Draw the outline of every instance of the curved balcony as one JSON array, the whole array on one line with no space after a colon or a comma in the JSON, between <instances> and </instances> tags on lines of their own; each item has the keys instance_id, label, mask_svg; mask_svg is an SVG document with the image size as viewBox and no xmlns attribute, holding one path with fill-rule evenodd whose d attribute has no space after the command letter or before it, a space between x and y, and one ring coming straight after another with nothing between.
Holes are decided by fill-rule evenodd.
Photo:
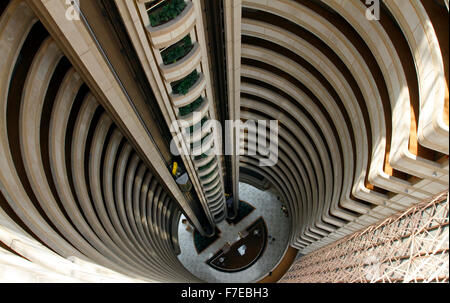
<instances>
[{"instance_id":1,"label":"curved balcony","mask_svg":"<svg viewBox=\"0 0 450 303\"><path fill-rule=\"evenodd\" d=\"M147 29L151 41L156 48L163 48L173 44L178 41L192 30L195 25L196 21L196 16L194 7L191 1L187 1L186 6L182 12L178 16L166 23L156 26L147 25Z\"/></svg>"},{"instance_id":2,"label":"curved balcony","mask_svg":"<svg viewBox=\"0 0 450 303\"><path fill-rule=\"evenodd\" d=\"M217 179L214 179L208 183L202 183L203 189L206 191L208 191L212 189L218 185L220 181L220 178L215 178Z\"/></svg>"},{"instance_id":3,"label":"curved balcony","mask_svg":"<svg viewBox=\"0 0 450 303\"><path fill-rule=\"evenodd\" d=\"M205 166L201 168L198 169L198 175L201 177L205 176L212 172L213 170L217 168L217 165L218 163L216 159L214 159L210 161L212 162L207 163L206 168Z\"/></svg>"},{"instance_id":4,"label":"curved balcony","mask_svg":"<svg viewBox=\"0 0 450 303\"><path fill-rule=\"evenodd\" d=\"M216 208L221 205L224 198L224 195L222 190L221 190L214 195L209 197L207 197L208 205L210 209L212 208Z\"/></svg>"},{"instance_id":5,"label":"curved balcony","mask_svg":"<svg viewBox=\"0 0 450 303\"><path fill-rule=\"evenodd\" d=\"M209 191L205 191L205 195L207 198L215 196L221 189L221 186L217 185L217 186L208 192Z\"/></svg>"},{"instance_id":6,"label":"curved balcony","mask_svg":"<svg viewBox=\"0 0 450 303\"><path fill-rule=\"evenodd\" d=\"M225 211L223 210L221 210L218 214L214 215L214 218L215 222L221 222L225 217Z\"/></svg>"},{"instance_id":7,"label":"curved balcony","mask_svg":"<svg viewBox=\"0 0 450 303\"><path fill-rule=\"evenodd\" d=\"M223 202L223 198L222 197L217 200L218 202L214 206L210 206L210 209L213 214L215 214L219 213L223 210L224 206L225 206Z\"/></svg>"},{"instance_id":8,"label":"curved balcony","mask_svg":"<svg viewBox=\"0 0 450 303\"><path fill-rule=\"evenodd\" d=\"M223 203L219 203L221 204L218 204L218 206L212 207L210 208L212 213L215 214L220 214L220 213L223 209L224 208L224 204Z\"/></svg>"},{"instance_id":9,"label":"curved balcony","mask_svg":"<svg viewBox=\"0 0 450 303\"><path fill-rule=\"evenodd\" d=\"M168 82L172 82L177 81L185 77L191 73L200 63L201 59L201 50L199 44L195 42L192 49L188 54L178 61L174 63L166 65L162 63L160 66L164 79Z\"/></svg>"},{"instance_id":10,"label":"curved balcony","mask_svg":"<svg viewBox=\"0 0 450 303\"><path fill-rule=\"evenodd\" d=\"M209 189L205 189L206 187L204 189L205 192L207 197L214 195L212 194L216 194L218 189L223 188L220 186L221 184L222 183L215 181L213 182L213 186L210 186Z\"/></svg>"},{"instance_id":11,"label":"curved balcony","mask_svg":"<svg viewBox=\"0 0 450 303\"><path fill-rule=\"evenodd\" d=\"M208 202L209 206L210 205L214 204L214 206L216 202L217 204L219 200L223 198L223 193L224 192L220 191L218 193L211 197L207 198Z\"/></svg>"},{"instance_id":12,"label":"curved balcony","mask_svg":"<svg viewBox=\"0 0 450 303\"><path fill-rule=\"evenodd\" d=\"M225 204L223 204L216 210L212 210L211 212L213 215L215 222L219 222L223 220L225 217Z\"/></svg>"},{"instance_id":13,"label":"curved balcony","mask_svg":"<svg viewBox=\"0 0 450 303\"><path fill-rule=\"evenodd\" d=\"M211 213L215 214L218 213L223 210L224 206L225 206L223 200L222 196L218 201L219 201L218 204L214 206L210 206Z\"/></svg>"},{"instance_id":14,"label":"curved balcony","mask_svg":"<svg viewBox=\"0 0 450 303\"><path fill-rule=\"evenodd\" d=\"M194 100L198 98L204 90L206 86L206 80L203 74L200 74L197 80L188 91L186 94L176 94L172 93L171 92L170 97L174 106L177 107L181 107L186 105L190 103Z\"/></svg>"},{"instance_id":15,"label":"curved balcony","mask_svg":"<svg viewBox=\"0 0 450 303\"><path fill-rule=\"evenodd\" d=\"M211 153L200 159L194 159L194 164L197 168L205 165L209 163L215 155L214 153Z\"/></svg>"},{"instance_id":16,"label":"curved balcony","mask_svg":"<svg viewBox=\"0 0 450 303\"><path fill-rule=\"evenodd\" d=\"M211 209L211 211L214 215L215 218L217 214L222 214L226 207L225 204L225 200L224 196L223 196L219 198L218 206L213 207L213 209Z\"/></svg>"},{"instance_id":17,"label":"curved balcony","mask_svg":"<svg viewBox=\"0 0 450 303\"><path fill-rule=\"evenodd\" d=\"M219 174L219 170L216 170L214 171L208 175L203 177L200 177L200 180L201 184L207 184L214 180L217 176Z\"/></svg>"},{"instance_id":18,"label":"curved balcony","mask_svg":"<svg viewBox=\"0 0 450 303\"><path fill-rule=\"evenodd\" d=\"M200 106L193 111L185 115L182 115L178 114L178 119L182 121L187 127L195 125L201 122L202 118L204 118L207 113L208 113L209 107L209 101L207 98L203 98L203 100Z\"/></svg>"},{"instance_id":19,"label":"curved balcony","mask_svg":"<svg viewBox=\"0 0 450 303\"><path fill-rule=\"evenodd\" d=\"M184 137L187 143L194 143L200 140L211 130L213 123L211 120L208 120L204 123L202 118L201 127L199 127L196 125L190 128L198 127L195 129L191 130L192 132L188 134L185 130L184 133L183 131Z\"/></svg>"},{"instance_id":20,"label":"curved balcony","mask_svg":"<svg viewBox=\"0 0 450 303\"><path fill-rule=\"evenodd\" d=\"M195 155L202 154L208 151L212 148L214 141L214 134L212 133L208 135L207 135L198 146L191 147L192 153Z\"/></svg>"}]
</instances>

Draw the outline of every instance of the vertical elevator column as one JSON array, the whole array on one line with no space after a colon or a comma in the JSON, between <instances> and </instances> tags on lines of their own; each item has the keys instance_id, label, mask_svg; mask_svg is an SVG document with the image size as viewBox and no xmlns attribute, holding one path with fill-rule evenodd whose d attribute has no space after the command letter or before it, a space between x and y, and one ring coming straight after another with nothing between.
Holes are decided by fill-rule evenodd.
<instances>
[{"instance_id":1,"label":"vertical elevator column","mask_svg":"<svg viewBox=\"0 0 450 303\"><path fill-rule=\"evenodd\" d=\"M240 121L240 109L241 79L241 31L242 9L242 1L223 0L224 13L225 17L224 19L226 52L228 95L228 119L235 122ZM231 146L229 148L233 151L231 155L231 162L233 194L233 205L234 215L237 215L239 203L239 171L240 131L241 133L240 124L234 124L227 132L229 137L227 140Z\"/></svg>"},{"instance_id":2,"label":"vertical elevator column","mask_svg":"<svg viewBox=\"0 0 450 303\"><path fill-rule=\"evenodd\" d=\"M183 163L208 217L215 223L222 221L227 215L224 190L223 177L220 156L217 152L221 150L219 136L221 132L216 130L215 125L216 115L213 104L214 100L212 92L202 15L201 4L199 0L188 1L180 0L150 1L136 0L136 7L140 15L150 45L152 58L156 64L157 68L151 70L157 83L163 83L159 88L162 97L159 104L174 137L178 139L176 145Z\"/></svg>"}]
</instances>

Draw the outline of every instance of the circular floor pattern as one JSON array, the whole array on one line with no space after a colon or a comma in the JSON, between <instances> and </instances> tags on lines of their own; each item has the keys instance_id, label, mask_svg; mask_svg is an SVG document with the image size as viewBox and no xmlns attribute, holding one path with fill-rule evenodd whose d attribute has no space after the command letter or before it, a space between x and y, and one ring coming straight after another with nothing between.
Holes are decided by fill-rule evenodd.
<instances>
[{"instance_id":1,"label":"circular floor pattern","mask_svg":"<svg viewBox=\"0 0 450 303\"><path fill-rule=\"evenodd\" d=\"M220 237L199 254L197 252L194 245L193 236L193 231L190 229L186 230L186 225L179 224L178 231L179 241L181 252L178 258L185 267L195 275L207 282L255 282L260 280L269 274L269 272L275 268L281 260L286 252L288 246L289 232L289 218L287 218L281 208L281 204L277 199L277 195L270 191L262 191L250 185L244 183L240 183L240 199L248 202L256 209L244 218L237 225L231 225L225 220L218 224L218 228L222 231ZM267 229L267 243L265 248L255 262L248 267L238 272L226 272L215 269L206 263L228 242L232 244L238 241L242 238L239 234L253 223L260 217L264 219ZM185 217L181 216L180 222Z\"/></svg>"},{"instance_id":2,"label":"circular floor pattern","mask_svg":"<svg viewBox=\"0 0 450 303\"><path fill-rule=\"evenodd\" d=\"M267 241L268 237L267 232L267 227L264 219L261 217L251 224L239 233L240 239L233 243L228 243L223 247L211 258L207 262L208 265L220 271L229 272L240 272L252 266L262 255L267 245Z\"/></svg>"}]
</instances>

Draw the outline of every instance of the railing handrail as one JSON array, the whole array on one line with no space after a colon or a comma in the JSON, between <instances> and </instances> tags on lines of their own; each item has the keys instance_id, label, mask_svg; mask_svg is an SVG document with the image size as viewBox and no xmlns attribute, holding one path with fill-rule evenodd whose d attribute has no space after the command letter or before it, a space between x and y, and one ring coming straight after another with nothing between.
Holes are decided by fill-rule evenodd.
<instances>
[{"instance_id":1,"label":"railing handrail","mask_svg":"<svg viewBox=\"0 0 450 303\"><path fill-rule=\"evenodd\" d=\"M160 1L156 1L158 2L148 8L147 9L146 11L148 12L161 4L168 1L169 0L158 0Z\"/></svg>"}]
</instances>

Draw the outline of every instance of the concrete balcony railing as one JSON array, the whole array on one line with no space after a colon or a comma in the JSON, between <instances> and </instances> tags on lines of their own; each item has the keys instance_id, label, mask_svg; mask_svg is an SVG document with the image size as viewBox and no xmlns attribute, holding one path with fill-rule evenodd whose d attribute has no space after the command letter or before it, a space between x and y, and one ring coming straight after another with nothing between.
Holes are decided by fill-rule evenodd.
<instances>
[{"instance_id":1,"label":"concrete balcony railing","mask_svg":"<svg viewBox=\"0 0 450 303\"><path fill-rule=\"evenodd\" d=\"M216 208L216 212L218 207L224 199L225 198L224 195L217 194L208 198L208 204L214 208Z\"/></svg>"},{"instance_id":2,"label":"concrete balcony railing","mask_svg":"<svg viewBox=\"0 0 450 303\"><path fill-rule=\"evenodd\" d=\"M214 159L209 167L206 168L202 170L200 169L198 170L198 174L200 177L205 176L212 172L213 170L217 168L217 161L218 160Z\"/></svg>"},{"instance_id":3,"label":"concrete balcony railing","mask_svg":"<svg viewBox=\"0 0 450 303\"><path fill-rule=\"evenodd\" d=\"M220 202L217 200L223 199L223 195L222 192L218 192L217 194L211 197L207 198L208 201L210 205L213 204L213 205L218 202Z\"/></svg>"},{"instance_id":4,"label":"concrete balcony railing","mask_svg":"<svg viewBox=\"0 0 450 303\"><path fill-rule=\"evenodd\" d=\"M203 74L200 74L199 78L197 80L185 95L170 93L170 97L174 106L176 107L180 107L185 106L192 102L199 97L204 90L206 86L206 80Z\"/></svg>"},{"instance_id":5,"label":"concrete balcony railing","mask_svg":"<svg viewBox=\"0 0 450 303\"><path fill-rule=\"evenodd\" d=\"M212 126L213 125L211 120L207 120L203 125L202 127L197 129L192 133L188 134L189 133L184 132L184 137L187 143L191 143L196 142L200 140L211 130ZM200 159L202 160L197 161L198 163L202 163L204 159Z\"/></svg>"},{"instance_id":6,"label":"concrete balcony railing","mask_svg":"<svg viewBox=\"0 0 450 303\"><path fill-rule=\"evenodd\" d=\"M216 186L216 187L209 191L204 191L206 192L206 196L207 198L215 196L221 189L221 186Z\"/></svg>"},{"instance_id":7,"label":"concrete balcony railing","mask_svg":"<svg viewBox=\"0 0 450 303\"><path fill-rule=\"evenodd\" d=\"M220 199L216 199L218 200L210 204L209 205L212 212L215 213L219 212L224 206L222 202L223 199L222 198L218 198Z\"/></svg>"},{"instance_id":8,"label":"concrete balcony railing","mask_svg":"<svg viewBox=\"0 0 450 303\"><path fill-rule=\"evenodd\" d=\"M181 79L188 75L200 64L201 58L201 50L199 45L196 41L193 47L189 53L177 62L168 65L162 64L160 65L161 71L166 82L173 82Z\"/></svg>"},{"instance_id":9,"label":"concrete balcony railing","mask_svg":"<svg viewBox=\"0 0 450 303\"><path fill-rule=\"evenodd\" d=\"M222 211L225 205L224 204L224 196L219 193L213 200L209 200L208 205L212 213L215 215Z\"/></svg>"},{"instance_id":10,"label":"concrete balcony railing","mask_svg":"<svg viewBox=\"0 0 450 303\"><path fill-rule=\"evenodd\" d=\"M216 178L214 181L214 179L208 183L202 183L203 185L203 189L206 191L208 191L216 187L220 182L220 178Z\"/></svg>"},{"instance_id":11,"label":"concrete balcony railing","mask_svg":"<svg viewBox=\"0 0 450 303\"><path fill-rule=\"evenodd\" d=\"M208 199L211 197L215 197L220 193L222 188L221 186L217 186L214 190L214 193L210 194L207 194L206 197ZM220 201L219 203L216 204L219 204L219 205L215 205L215 207L216 209L212 208L211 205L212 206L210 202L209 205L211 208L211 209L213 212L217 209L220 204L221 201L218 199Z\"/></svg>"},{"instance_id":12,"label":"concrete balcony railing","mask_svg":"<svg viewBox=\"0 0 450 303\"><path fill-rule=\"evenodd\" d=\"M194 111L186 115L182 116L181 117L178 113L178 119L184 122L188 127L191 126L195 125L200 122L203 118L208 113L210 102L207 98L203 98L202 104Z\"/></svg>"},{"instance_id":13,"label":"concrete balcony railing","mask_svg":"<svg viewBox=\"0 0 450 303\"><path fill-rule=\"evenodd\" d=\"M213 207L210 203L209 206L210 208L212 213L215 214L219 213L221 210L222 212L222 210L224 206L223 202L223 198L219 198L217 201L217 205L216 203Z\"/></svg>"},{"instance_id":14,"label":"concrete balcony railing","mask_svg":"<svg viewBox=\"0 0 450 303\"><path fill-rule=\"evenodd\" d=\"M220 222L225 219L225 212L223 208L218 213L214 215L214 219L216 222Z\"/></svg>"},{"instance_id":15,"label":"concrete balcony railing","mask_svg":"<svg viewBox=\"0 0 450 303\"><path fill-rule=\"evenodd\" d=\"M186 6L180 15L168 22L154 27L150 25L147 26L147 31L149 34L150 39L152 43L155 48L163 48L175 43L188 34L192 30L195 25L196 21L196 16L194 7L191 1L187 1Z\"/></svg>"},{"instance_id":16,"label":"concrete balcony railing","mask_svg":"<svg viewBox=\"0 0 450 303\"><path fill-rule=\"evenodd\" d=\"M209 151L212 147L214 143L214 135L215 134L211 133L204 138L202 144L198 144L198 146L194 146L192 149L192 153L195 155L204 153Z\"/></svg>"},{"instance_id":17,"label":"concrete balcony railing","mask_svg":"<svg viewBox=\"0 0 450 303\"><path fill-rule=\"evenodd\" d=\"M201 167L205 165L210 162L215 155L216 154L212 153L208 155L204 158L198 160L194 159L194 165L197 167Z\"/></svg>"},{"instance_id":18,"label":"concrete balcony railing","mask_svg":"<svg viewBox=\"0 0 450 303\"><path fill-rule=\"evenodd\" d=\"M210 205L211 212L215 215L220 213L223 210L224 206L223 202L222 200L224 199L220 199L218 204L214 207L213 207Z\"/></svg>"},{"instance_id":19,"label":"concrete balcony railing","mask_svg":"<svg viewBox=\"0 0 450 303\"><path fill-rule=\"evenodd\" d=\"M219 173L219 170L217 170L212 174L206 178L201 178L200 181L202 185L204 184L208 184L212 181L215 180ZM219 177L218 179L220 179Z\"/></svg>"}]
</instances>

